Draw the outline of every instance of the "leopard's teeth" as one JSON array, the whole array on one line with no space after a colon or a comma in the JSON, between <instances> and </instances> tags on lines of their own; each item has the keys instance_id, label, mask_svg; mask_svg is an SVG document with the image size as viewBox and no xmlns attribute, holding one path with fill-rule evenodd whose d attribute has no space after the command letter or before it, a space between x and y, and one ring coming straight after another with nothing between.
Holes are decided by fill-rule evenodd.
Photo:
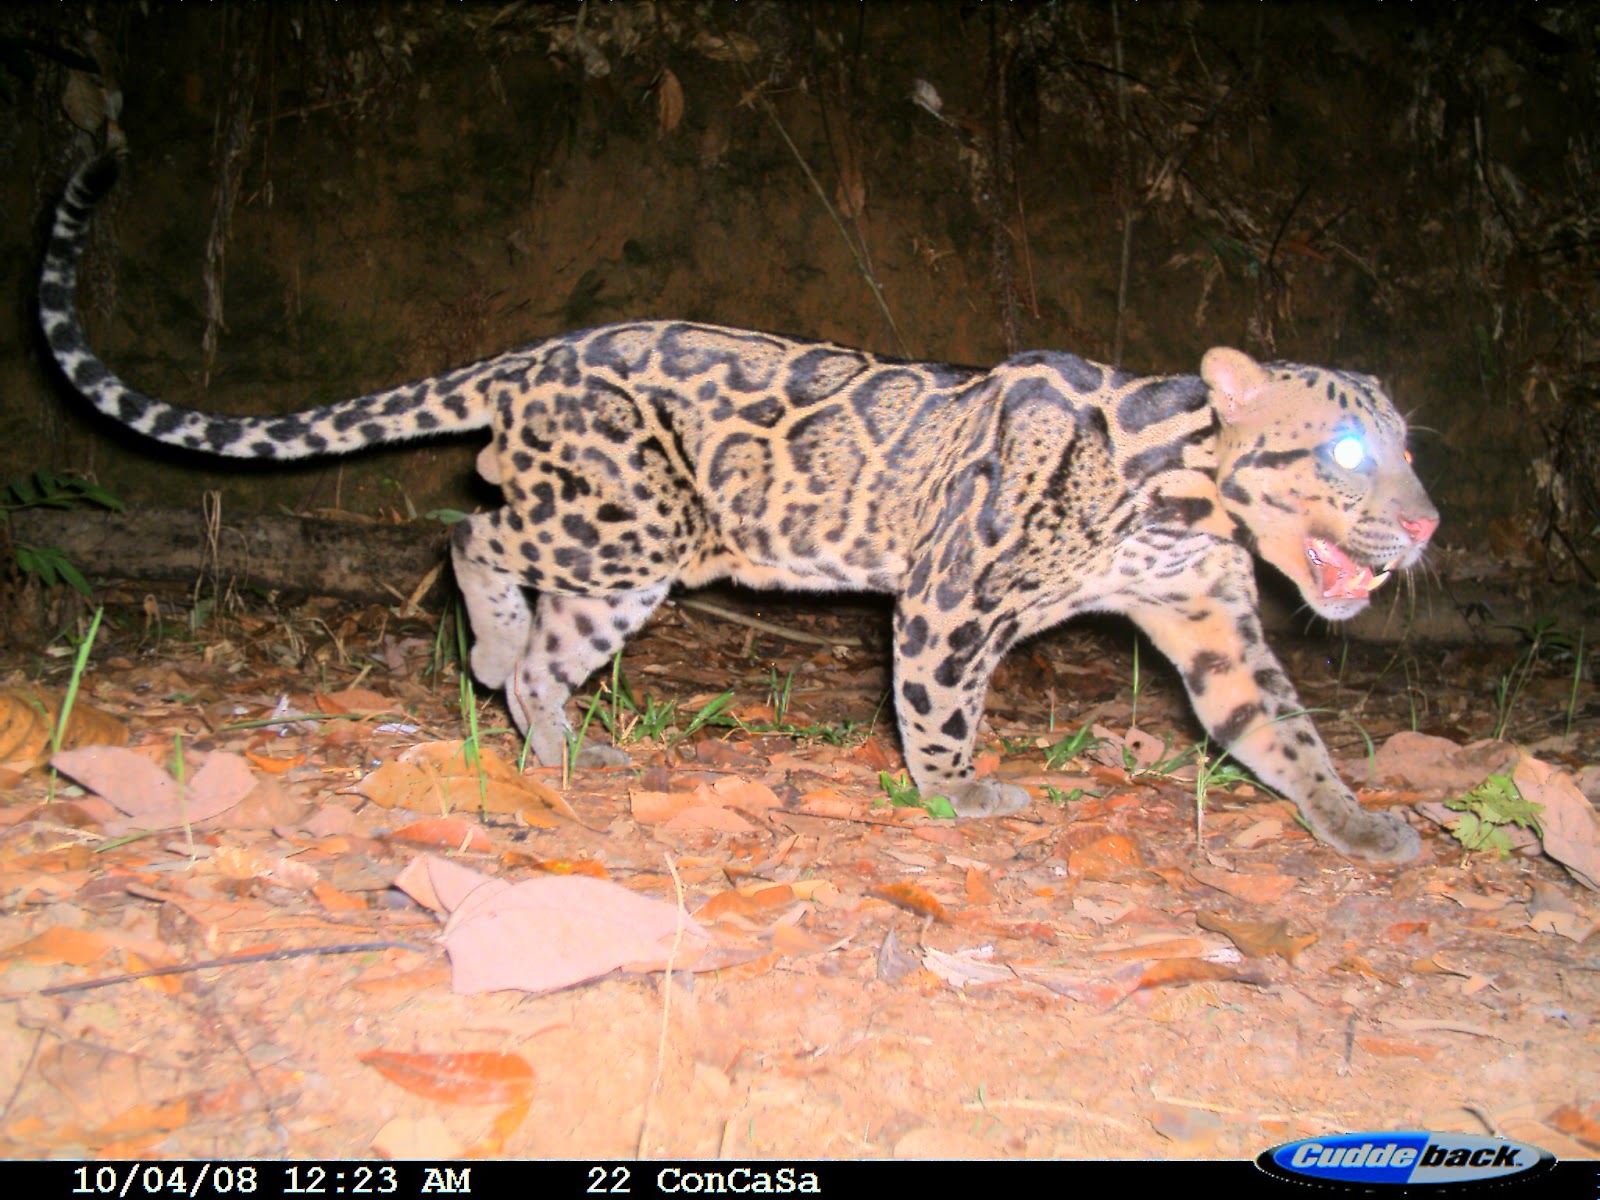
<instances>
[{"instance_id":1,"label":"leopard's teeth","mask_svg":"<svg viewBox=\"0 0 1600 1200\"><path fill-rule=\"evenodd\" d=\"M1390 577L1391 571L1387 569L1379 574L1371 577L1366 584L1366 588L1369 593L1376 590L1386 582Z\"/></svg>"}]
</instances>

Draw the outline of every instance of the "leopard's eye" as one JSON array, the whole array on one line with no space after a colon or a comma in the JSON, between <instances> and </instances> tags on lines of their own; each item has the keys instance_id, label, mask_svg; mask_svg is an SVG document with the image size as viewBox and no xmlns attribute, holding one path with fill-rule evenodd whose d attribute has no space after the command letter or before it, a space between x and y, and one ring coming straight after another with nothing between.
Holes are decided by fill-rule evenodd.
<instances>
[{"instance_id":1,"label":"leopard's eye","mask_svg":"<svg viewBox=\"0 0 1600 1200\"><path fill-rule=\"evenodd\" d=\"M1413 461L1413 457L1411 452L1407 449L1403 451L1405 461L1409 466Z\"/></svg>"},{"instance_id":2,"label":"leopard's eye","mask_svg":"<svg viewBox=\"0 0 1600 1200\"><path fill-rule=\"evenodd\" d=\"M1366 460L1366 452L1363 440L1354 434L1349 434L1338 439L1331 448L1331 456L1336 464L1346 470L1355 470Z\"/></svg>"}]
</instances>

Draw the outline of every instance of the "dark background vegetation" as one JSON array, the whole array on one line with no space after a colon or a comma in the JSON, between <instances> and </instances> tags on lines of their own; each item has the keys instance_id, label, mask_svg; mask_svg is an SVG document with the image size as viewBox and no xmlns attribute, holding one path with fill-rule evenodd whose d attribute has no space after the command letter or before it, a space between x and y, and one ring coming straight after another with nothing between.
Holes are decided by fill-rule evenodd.
<instances>
[{"instance_id":1,"label":"dark background vegetation","mask_svg":"<svg viewBox=\"0 0 1600 1200\"><path fill-rule=\"evenodd\" d=\"M1599 568L1595 325L1597 6L1584 4L892 3L339 4L305 0L273 4L17 5L0 12L0 323L0 483L40 468L87 471L130 502L194 505L202 489L222 489L228 510L341 508L386 516L490 500L468 482L474 445L448 443L269 473L164 455L88 416L42 366L30 310L45 210L71 167L116 130L130 150L125 178L97 226L81 299L95 341L129 380L178 402L225 411L283 411L431 373L560 330L629 317L683 317L818 336L912 357L990 363L1019 348L1053 346L1146 372L1193 371L1209 345L1378 372L1419 428L1415 457L1446 521L1440 538L1551 580L1588 581Z\"/></svg>"}]
</instances>

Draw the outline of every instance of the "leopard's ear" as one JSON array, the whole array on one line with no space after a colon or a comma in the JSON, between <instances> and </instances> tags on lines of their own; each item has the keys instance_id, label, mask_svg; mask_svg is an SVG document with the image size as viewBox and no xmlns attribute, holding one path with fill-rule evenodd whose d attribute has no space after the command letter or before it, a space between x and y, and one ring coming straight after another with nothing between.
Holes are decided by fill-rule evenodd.
<instances>
[{"instance_id":1,"label":"leopard's ear","mask_svg":"<svg viewBox=\"0 0 1600 1200\"><path fill-rule=\"evenodd\" d=\"M1219 346L1209 350L1202 359L1201 375L1211 390L1211 402L1226 423L1234 423L1249 415L1258 397L1271 378L1267 370L1245 353L1228 347Z\"/></svg>"}]
</instances>

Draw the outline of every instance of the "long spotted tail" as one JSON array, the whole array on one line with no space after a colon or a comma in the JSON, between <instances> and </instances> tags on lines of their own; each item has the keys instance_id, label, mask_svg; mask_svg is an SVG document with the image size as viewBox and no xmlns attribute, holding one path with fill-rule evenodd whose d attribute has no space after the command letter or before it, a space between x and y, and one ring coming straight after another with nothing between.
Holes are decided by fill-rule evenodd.
<instances>
[{"instance_id":1,"label":"long spotted tail","mask_svg":"<svg viewBox=\"0 0 1600 1200\"><path fill-rule=\"evenodd\" d=\"M75 172L57 208L39 284L39 314L45 337L65 377L102 413L158 441L224 456L273 460L339 454L379 444L488 427L493 416L488 398L496 383L513 382L529 369L531 354L516 351L447 374L292 414L269 417L218 415L182 408L138 392L114 373L89 346L76 310L74 297L78 268L92 212L116 182L121 164L114 154L86 162Z\"/></svg>"}]
</instances>

